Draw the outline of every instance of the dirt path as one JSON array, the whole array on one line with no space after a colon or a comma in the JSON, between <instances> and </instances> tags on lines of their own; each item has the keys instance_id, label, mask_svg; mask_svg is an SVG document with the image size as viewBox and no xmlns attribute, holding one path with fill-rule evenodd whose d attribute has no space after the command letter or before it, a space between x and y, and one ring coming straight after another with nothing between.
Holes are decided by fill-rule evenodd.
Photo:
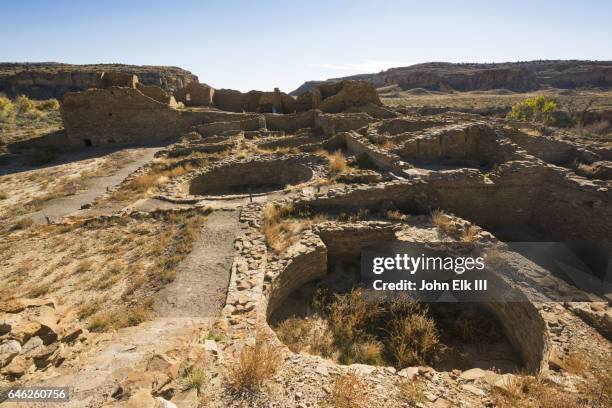
<instances>
[{"instance_id":1,"label":"dirt path","mask_svg":"<svg viewBox=\"0 0 612 408\"><path fill-rule=\"evenodd\" d=\"M45 215L52 221L56 220L80 210L82 205L90 203L97 197L103 194L109 188L119 184L130 174L145 163L153 159L154 155L160 148L144 148L135 156L134 160L119 169L111 175L103 177L97 177L90 180L86 189L74 195L55 199L45 203L41 211L34 213L31 217L37 222L45 222Z\"/></svg>"},{"instance_id":2,"label":"dirt path","mask_svg":"<svg viewBox=\"0 0 612 408\"><path fill-rule=\"evenodd\" d=\"M218 315L223 305L229 279L234 252L233 243L239 228L238 219L239 211L215 211L209 215L201 229L199 237L194 244L192 251L181 263L178 268L176 279L159 293L154 308L157 315L161 317L212 317Z\"/></svg>"}]
</instances>

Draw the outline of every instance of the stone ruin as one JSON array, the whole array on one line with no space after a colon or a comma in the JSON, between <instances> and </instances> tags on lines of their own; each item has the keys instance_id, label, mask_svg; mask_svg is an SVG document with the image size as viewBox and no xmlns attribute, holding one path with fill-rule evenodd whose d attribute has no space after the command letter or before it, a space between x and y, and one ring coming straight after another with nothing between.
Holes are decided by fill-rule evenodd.
<instances>
[{"instance_id":1,"label":"stone ruin","mask_svg":"<svg viewBox=\"0 0 612 408\"><path fill-rule=\"evenodd\" d=\"M276 322L312 297L312 282L322 282L328 289L338 284L346 290L353 283L354 273L344 275L334 272L348 260L358 263L360 249L372 241L426 242L440 238L432 233L428 214L437 208L454 215L463 229L473 226L480 231L477 239L502 244L506 241L568 241L582 239L602 243L612 234L612 226L599 220L612 218L612 197L609 180L586 179L573 171L541 159L563 157L553 161L609 161L612 151L592 149L571 142L541 136L532 144L522 139L529 137L499 121L485 121L476 115L448 114L430 116L406 115L380 121L364 113L326 114L318 111L312 119L302 114L270 117L284 122L266 121L268 130L257 130L238 120L233 128L224 126L214 130L204 124L195 138L183 140L162 154L171 156L173 152L233 150L246 141L252 145L253 155L243 159L230 157L203 167L171 181L156 199L185 204L268 197L279 207L290 203L297 213L337 215L364 212L371 215L360 221L325 221L302 233L286 252L278 253L266 246L266 239L261 231L263 203L252 203L243 208L241 219L245 233L236 240L237 257L234 262L224 314L237 341L247 333ZM564 341L549 329L550 275L543 266L526 260L508 274L530 278L507 281L508 288L530 292L537 288L539 301L508 304L484 303L481 309L492 315L505 335L505 343L494 346L504 348L508 372L519 369L536 372L548 369L549 360ZM317 180L333 177L320 156L312 152L341 150L353 167L351 177L336 177L337 182L322 189ZM391 209L410 215L418 227L395 221L381 220L380 215ZM553 276L555 286L571 288L572 282ZM491 350L491 368L504 368L494 361L497 351ZM610 322L596 327L609 335ZM297 149L295 153L274 153L285 148ZM605 300L601 293L582 298ZM503 252L510 259L514 254Z\"/></svg>"},{"instance_id":2,"label":"stone ruin","mask_svg":"<svg viewBox=\"0 0 612 408\"><path fill-rule=\"evenodd\" d=\"M190 169L186 173L169 180L153 199L171 205L240 210L240 232L234 242L234 258L221 317L225 328L224 352L231 353L264 331L294 365L294 369L315 378L317 383L326 382L328 370L349 371L318 356L292 353L271 328L291 311L300 311L311 300L316 283L340 293L359 283L355 279L361 248L373 242L460 242L460 238L440 232L429 217L433 210L443 210L457 232L476 230L475 243L493 247L510 272L503 277L495 276L506 288L531 294L528 301L513 303L482 303L479 308L490 316L504 336L497 345L479 350L483 361L475 361L472 344L462 344L470 358L463 366L434 367L434 378L444 371L487 369L494 382L516 369L539 374L558 364L559 355L567 351L574 326L559 327L559 316L570 322L569 307L557 302L552 289L576 290L565 276L552 276L546 267L508 248L505 243L516 241L561 241L584 240L601 244L612 236L612 194L609 172L587 178L579 174L575 163L610 165L612 148L548 136L531 136L512 127L505 120L486 120L476 115L453 113L420 115L382 106L374 88L359 80L322 86L295 99L278 91L270 93L217 90L193 82L174 96L190 109L175 108L159 91L150 87L115 85L66 95L60 108L68 136L75 145L102 145L112 143L175 142L156 153ZM290 206L296 214L306 214L311 226L296 232L284 250L274 249L262 231L265 205ZM612 336L612 312L606 307L600 310L579 307L578 317L589 326L587 337ZM411 374L411 368L396 371L393 367L359 367L392 383ZM329 168L327 155L341 151L350 169L338 175ZM582 294L584 301L611 302L609 292ZM441 392L455 386L447 379L442 387L429 378L424 381ZM387 219L387 211L401 212L407 219Z\"/></svg>"},{"instance_id":3,"label":"stone ruin","mask_svg":"<svg viewBox=\"0 0 612 408\"><path fill-rule=\"evenodd\" d=\"M327 119L322 119L320 124L314 124L321 110L310 107L298 108L298 101L277 89L273 92L251 91L247 93L224 89L216 90L204 84L192 81L184 88L178 90L175 95L170 95L158 87L141 85L134 75L113 73L101 75L100 88L66 94L61 105L61 113L69 142L75 145L88 146L118 143L142 144L176 140L179 136L193 128L205 135L228 130L281 130L294 131L306 127L332 126ZM323 112L330 111L337 112L350 108L372 105L377 107L381 104L373 87L369 85L369 92L363 92L366 83L345 82L343 87L336 87L336 93L329 91L322 92L327 102L320 104ZM179 109L177 101L195 109ZM354 112L354 117L371 117ZM362 99L358 99L359 91L366 96ZM341 128L327 131L339 132Z\"/></svg>"}]
</instances>

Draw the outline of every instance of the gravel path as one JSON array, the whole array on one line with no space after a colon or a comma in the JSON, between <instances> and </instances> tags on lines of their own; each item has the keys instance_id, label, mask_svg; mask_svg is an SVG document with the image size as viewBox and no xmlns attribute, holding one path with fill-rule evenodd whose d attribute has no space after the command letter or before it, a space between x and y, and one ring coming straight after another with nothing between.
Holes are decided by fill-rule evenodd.
<instances>
[{"instance_id":1,"label":"gravel path","mask_svg":"<svg viewBox=\"0 0 612 408\"><path fill-rule=\"evenodd\" d=\"M154 155L160 148L143 148L139 153L134 160L119 169L109 176L101 177L97 177L90 180L86 189L70 196L54 199L44 204L42 210L36 212L31 216L35 222L45 222L47 216L52 222L63 217L80 210L82 205L90 203L96 198L104 193L109 188L119 184L134 171L144 164L153 159Z\"/></svg>"},{"instance_id":2,"label":"gravel path","mask_svg":"<svg viewBox=\"0 0 612 408\"><path fill-rule=\"evenodd\" d=\"M196 317L200 318L217 316L224 304L234 253L233 243L239 228L238 217L239 211L215 211L208 216L201 228L199 237L194 244L191 252L181 263L178 267L176 279L159 292L154 308L156 314L160 317Z\"/></svg>"}]
</instances>

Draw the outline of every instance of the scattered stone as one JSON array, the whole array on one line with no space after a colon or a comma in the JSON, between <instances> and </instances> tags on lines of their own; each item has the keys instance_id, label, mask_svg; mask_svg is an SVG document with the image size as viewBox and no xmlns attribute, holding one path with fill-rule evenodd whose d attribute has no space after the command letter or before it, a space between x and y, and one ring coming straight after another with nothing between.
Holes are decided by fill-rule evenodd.
<instances>
[{"instance_id":1,"label":"scattered stone","mask_svg":"<svg viewBox=\"0 0 612 408\"><path fill-rule=\"evenodd\" d=\"M0 344L0 367L3 367L10 363L12 359L20 353L22 349L20 343L14 340L9 340Z\"/></svg>"}]
</instances>

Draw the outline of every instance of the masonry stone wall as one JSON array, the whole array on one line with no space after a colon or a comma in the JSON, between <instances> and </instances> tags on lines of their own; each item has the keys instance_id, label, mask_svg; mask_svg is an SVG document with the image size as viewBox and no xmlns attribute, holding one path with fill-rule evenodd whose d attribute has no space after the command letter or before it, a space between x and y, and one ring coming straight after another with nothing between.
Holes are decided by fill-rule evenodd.
<instances>
[{"instance_id":1,"label":"masonry stone wall","mask_svg":"<svg viewBox=\"0 0 612 408\"><path fill-rule=\"evenodd\" d=\"M526 162L510 162L501 165L491 176L491 181L485 180L479 171L468 169L449 172L434 172L429 176L413 180L390 182L367 186L345 187L341 190L297 201L295 206L328 211L356 211L363 209L398 208L410 213L427 214L438 208L467 219L488 230L495 231L506 228L517 228L526 227L540 229L549 239L560 240L582 239L597 241L607 241L612 233L611 225L600 220L609 219L612 214L612 198L609 190L600 188L585 179L579 178L579 183L572 186L559 179L557 169Z\"/></svg>"},{"instance_id":2,"label":"masonry stone wall","mask_svg":"<svg viewBox=\"0 0 612 408\"><path fill-rule=\"evenodd\" d=\"M145 85L138 83L136 87L140 91L145 95L159 102L166 104L171 104L171 96L161 88L159 86L151 85Z\"/></svg>"},{"instance_id":3,"label":"masonry stone wall","mask_svg":"<svg viewBox=\"0 0 612 408\"><path fill-rule=\"evenodd\" d=\"M211 87L205 84L202 84L198 82L192 81L183 88L176 91L175 94L177 101L181 102L186 106L211 106L213 102L213 97L215 90Z\"/></svg>"},{"instance_id":4,"label":"masonry stone wall","mask_svg":"<svg viewBox=\"0 0 612 408\"><path fill-rule=\"evenodd\" d=\"M246 193L249 187L269 186L281 189L288 185L303 182L311 178L313 173L311 169L304 165L291 160L259 161L255 160L220 166L196 177L190 182L189 193L193 195L211 194L238 189L243 189L242 194Z\"/></svg>"},{"instance_id":5,"label":"masonry stone wall","mask_svg":"<svg viewBox=\"0 0 612 408\"><path fill-rule=\"evenodd\" d=\"M575 146L568 142L541 136L534 136L515 130L504 129L507 137L520 147L524 149L530 154L535 156L549 163L560 165L568 164L576 160L583 162L591 162L589 155L581 153Z\"/></svg>"},{"instance_id":6,"label":"masonry stone wall","mask_svg":"<svg viewBox=\"0 0 612 408\"><path fill-rule=\"evenodd\" d=\"M99 75L98 80L98 87L104 89L116 86L123 87L136 88L137 84L139 83L137 75L127 73L119 72L104 72Z\"/></svg>"},{"instance_id":7,"label":"masonry stone wall","mask_svg":"<svg viewBox=\"0 0 612 408\"><path fill-rule=\"evenodd\" d=\"M266 121L266 127L270 130L277 131L294 132L303 128L313 128L315 124L315 117L317 113L316 111L309 111L307 112L283 115L281 114L264 114Z\"/></svg>"},{"instance_id":8,"label":"masonry stone wall","mask_svg":"<svg viewBox=\"0 0 612 408\"><path fill-rule=\"evenodd\" d=\"M312 249L289 260L284 270L280 273L271 286L268 299L267 314L269 316L280 307L285 300L293 291L310 282L323 277L327 272L327 251L325 247L321 245Z\"/></svg>"},{"instance_id":9,"label":"masonry stone wall","mask_svg":"<svg viewBox=\"0 0 612 408\"><path fill-rule=\"evenodd\" d=\"M316 128L324 134L330 136L340 132L346 132L359 129L377 120L364 113L325 114L323 113L318 113L315 117L314 127Z\"/></svg>"},{"instance_id":10,"label":"masonry stone wall","mask_svg":"<svg viewBox=\"0 0 612 408\"><path fill-rule=\"evenodd\" d=\"M196 127L197 132L201 134L204 137L212 136L221 132L234 130L237 131L247 131L258 130L265 127L265 121L259 117L255 117L243 120L227 122L214 122L198 125Z\"/></svg>"},{"instance_id":11,"label":"masonry stone wall","mask_svg":"<svg viewBox=\"0 0 612 408\"><path fill-rule=\"evenodd\" d=\"M515 149L508 145L501 144L493 128L485 124L469 124L465 125L454 125L431 132L427 132L406 141L398 148L393 151L405 160L409 161L414 160L422 162L439 163L451 163L480 166L485 165L490 165L503 162L513 158Z\"/></svg>"},{"instance_id":12,"label":"masonry stone wall","mask_svg":"<svg viewBox=\"0 0 612 408\"><path fill-rule=\"evenodd\" d=\"M137 89L122 87L112 87L107 89L91 89L86 91L74 93L66 93L60 108L62 118L70 143L76 145L101 145L113 143L138 143L142 144L155 143L164 140L171 140L188 131L190 127L202 120L197 112L179 111L170 107L147 96Z\"/></svg>"}]
</instances>

